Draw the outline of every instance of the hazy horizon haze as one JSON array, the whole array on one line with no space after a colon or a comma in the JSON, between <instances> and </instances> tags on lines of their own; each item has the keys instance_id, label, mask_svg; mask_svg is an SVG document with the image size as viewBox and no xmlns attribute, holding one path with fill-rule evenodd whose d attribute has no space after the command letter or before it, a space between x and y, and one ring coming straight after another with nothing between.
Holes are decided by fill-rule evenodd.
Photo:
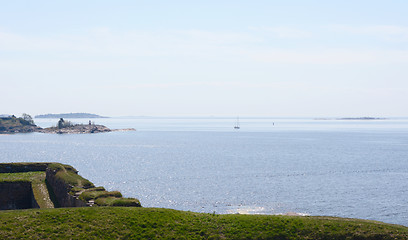
<instances>
[{"instance_id":1,"label":"hazy horizon haze","mask_svg":"<svg viewBox=\"0 0 408 240\"><path fill-rule=\"evenodd\" d=\"M315 117L405 117L408 98L408 18L406 1L298 1L208 1L202 2L180 1L79 1L61 2L41 1L3 1L0 5L0 97L2 104L0 113L15 114L28 113L32 115L51 113L86 112L107 116L220 116Z\"/></svg>"}]
</instances>

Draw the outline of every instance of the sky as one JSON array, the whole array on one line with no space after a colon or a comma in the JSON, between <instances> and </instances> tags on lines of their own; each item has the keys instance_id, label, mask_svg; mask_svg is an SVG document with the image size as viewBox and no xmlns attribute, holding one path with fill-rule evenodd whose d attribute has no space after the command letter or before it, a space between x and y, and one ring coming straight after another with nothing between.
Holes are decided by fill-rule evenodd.
<instances>
[{"instance_id":1,"label":"sky","mask_svg":"<svg viewBox=\"0 0 408 240\"><path fill-rule=\"evenodd\" d=\"M17 114L28 113L32 115L51 113L86 112L109 116L221 116L300 117L407 117L408 88L408 0L379 1L375 0L309 1L291 0L285 1L263 0L245 1L237 0L225 1L221 0L193 1L124 0L16 1L0 1L0 114Z\"/></svg>"}]
</instances>

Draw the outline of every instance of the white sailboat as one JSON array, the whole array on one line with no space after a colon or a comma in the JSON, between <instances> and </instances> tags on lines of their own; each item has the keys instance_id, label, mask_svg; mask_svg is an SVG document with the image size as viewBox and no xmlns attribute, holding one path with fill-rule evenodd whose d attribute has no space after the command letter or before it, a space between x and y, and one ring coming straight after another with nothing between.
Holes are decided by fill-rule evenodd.
<instances>
[{"instance_id":1,"label":"white sailboat","mask_svg":"<svg viewBox=\"0 0 408 240\"><path fill-rule=\"evenodd\" d=\"M234 127L234 129L240 129L239 117L237 117L237 119L236 123Z\"/></svg>"}]
</instances>

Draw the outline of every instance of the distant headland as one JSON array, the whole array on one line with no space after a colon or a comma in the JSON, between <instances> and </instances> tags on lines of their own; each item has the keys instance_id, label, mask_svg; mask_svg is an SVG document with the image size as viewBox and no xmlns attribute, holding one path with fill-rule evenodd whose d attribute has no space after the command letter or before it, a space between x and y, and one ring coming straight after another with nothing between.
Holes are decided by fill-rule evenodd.
<instances>
[{"instance_id":1,"label":"distant headland","mask_svg":"<svg viewBox=\"0 0 408 240\"><path fill-rule=\"evenodd\" d=\"M109 117L97 115L98 114L84 113L60 113L58 114L48 114L36 115L35 118L109 118Z\"/></svg>"},{"instance_id":2,"label":"distant headland","mask_svg":"<svg viewBox=\"0 0 408 240\"><path fill-rule=\"evenodd\" d=\"M9 116L3 115L0 118L0 134L3 133L22 133L37 132L41 130L41 128L35 125L35 124L30 115L24 113L22 117L17 117L14 115Z\"/></svg>"}]
</instances>

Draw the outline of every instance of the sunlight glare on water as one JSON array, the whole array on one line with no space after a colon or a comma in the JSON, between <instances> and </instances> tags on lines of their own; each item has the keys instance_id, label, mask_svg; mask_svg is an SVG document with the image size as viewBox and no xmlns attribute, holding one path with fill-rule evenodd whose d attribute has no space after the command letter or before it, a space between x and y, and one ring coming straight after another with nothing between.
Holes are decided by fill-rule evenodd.
<instances>
[{"instance_id":1,"label":"sunlight glare on water","mask_svg":"<svg viewBox=\"0 0 408 240\"><path fill-rule=\"evenodd\" d=\"M401 119L361 121L339 120L240 118L241 130L233 130L234 118L172 118L134 119L94 119L96 123L105 125L111 128L136 128L137 131L71 135L33 134L0 135L0 162L61 162L74 166L82 176L109 190L119 190L127 197L138 197L144 207L160 207L201 212L256 214L296 214L323 215L370 219L408 226L408 206L406 202L408 195L408 120ZM36 123L43 127L51 126L56 119L36 119ZM89 121L76 119L72 122Z\"/></svg>"}]
</instances>

